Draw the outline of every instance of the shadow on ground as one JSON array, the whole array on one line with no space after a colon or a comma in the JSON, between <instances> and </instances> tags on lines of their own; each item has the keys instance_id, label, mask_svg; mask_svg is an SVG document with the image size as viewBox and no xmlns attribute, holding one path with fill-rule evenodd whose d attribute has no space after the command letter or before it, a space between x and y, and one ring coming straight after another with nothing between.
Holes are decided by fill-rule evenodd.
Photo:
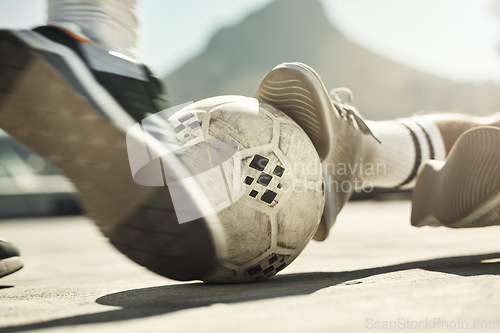
<instances>
[{"instance_id":1,"label":"shadow on ground","mask_svg":"<svg viewBox=\"0 0 500 333\"><path fill-rule=\"evenodd\" d=\"M103 296L95 300L98 304L122 307L110 311L64 318L31 324L1 328L1 332L15 332L72 325L113 322L154 316L192 308L202 307L217 303L235 303L289 296L306 295L325 288L351 282L371 276L414 269L420 269L462 276L500 275L500 253L442 258L353 271L333 272L321 272L290 274L282 274L266 282L227 285L210 285L199 282L177 285L170 285L124 291Z\"/></svg>"}]
</instances>

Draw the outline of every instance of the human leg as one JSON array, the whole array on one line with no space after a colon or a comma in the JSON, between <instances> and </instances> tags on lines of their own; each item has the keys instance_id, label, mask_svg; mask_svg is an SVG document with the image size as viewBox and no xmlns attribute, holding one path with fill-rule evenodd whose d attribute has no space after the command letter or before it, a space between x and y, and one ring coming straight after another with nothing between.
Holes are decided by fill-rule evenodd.
<instances>
[{"instance_id":1,"label":"human leg","mask_svg":"<svg viewBox=\"0 0 500 333\"><path fill-rule=\"evenodd\" d=\"M451 146L464 131L476 126L500 124L498 115L485 118L477 118L454 114L424 115L388 121L364 121L354 108L342 102L334 90L330 97L317 73L307 65L296 63L286 63L278 66L263 78L256 92L256 97L279 108L301 125L313 141L323 162L326 186L326 202L323 217L315 237L316 240L324 240L343 206L355 190L377 187L386 188L414 188L419 169L426 160L444 161Z\"/></svg>"},{"instance_id":2,"label":"human leg","mask_svg":"<svg viewBox=\"0 0 500 333\"><path fill-rule=\"evenodd\" d=\"M148 116L166 108L167 104L161 84L144 65L116 54L109 53L105 42L96 43L87 35L92 29L78 26L58 19L59 26L44 26L31 31L1 31L0 76L0 125L12 136L49 160L74 182L86 210L115 247L136 262L162 275L181 280L201 279L211 272L216 260L216 234L211 228L208 218L199 218L188 223L179 224L172 200L172 193L164 186L155 187L139 185L132 179L126 144L128 129ZM159 172L162 179L169 178L183 179L190 174L189 167L179 155L167 154L151 161L152 172ZM203 207L210 205L208 198L194 187L178 189L194 215L202 216ZM157 119L164 132L164 140L177 144L176 134L168 122ZM79 13L83 18L93 18L94 13L84 6ZM92 1L92 6L96 3L105 4L113 1ZM144 141L140 136L131 136L140 143ZM51 13L51 17L65 17Z\"/></svg>"}]
</instances>

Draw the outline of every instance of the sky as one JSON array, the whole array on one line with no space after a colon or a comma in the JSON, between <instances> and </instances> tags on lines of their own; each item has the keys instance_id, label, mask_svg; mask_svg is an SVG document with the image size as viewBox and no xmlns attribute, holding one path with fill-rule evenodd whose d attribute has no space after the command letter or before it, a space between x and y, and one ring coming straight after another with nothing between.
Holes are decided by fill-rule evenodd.
<instances>
[{"instance_id":1,"label":"sky","mask_svg":"<svg viewBox=\"0 0 500 333\"><path fill-rule=\"evenodd\" d=\"M377 53L410 66L457 81L494 82L500 83L500 54L497 47L500 42L500 17L495 17L487 12L492 0L322 0L327 15L332 24L355 42ZM266 6L271 0L213 0L209 1L193 0L142 0L141 5L141 59L160 75L166 75L192 57L203 51L212 36L221 28L237 24L249 14ZM1 0L0 5L0 28L30 28L44 23L46 19L46 0Z\"/></svg>"}]
</instances>

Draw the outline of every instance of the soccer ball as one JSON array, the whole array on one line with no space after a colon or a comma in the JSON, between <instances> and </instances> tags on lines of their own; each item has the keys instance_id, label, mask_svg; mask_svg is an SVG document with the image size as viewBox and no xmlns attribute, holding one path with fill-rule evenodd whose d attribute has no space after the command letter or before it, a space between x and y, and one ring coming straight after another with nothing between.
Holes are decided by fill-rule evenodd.
<instances>
[{"instance_id":1,"label":"soccer ball","mask_svg":"<svg viewBox=\"0 0 500 333\"><path fill-rule=\"evenodd\" d=\"M231 153L232 158L223 158L227 163L212 162L215 171L219 166L219 172L205 173L198 176L212 179L198 179L202 183L212 185L219 190L211 190L217 212L218 225L213 232L222 233L222 244L218 244L218 266L212 274L204 279L208 282L227 283L256 281L270 278L290 264L306 246L317 229L324 207L324 186L320 159L309 137L291 118L272 106L252 98L240 96L220 96L202 100L188 106L171 116L169 120L177 130L176 136L189 155L190 148L205 140L217 155L226 147ZM214 142L221 142L214 149ZM199 163L207 163L205 159ZM231 198L225 201L221 198Z\"/></svg>"}]
</instances>

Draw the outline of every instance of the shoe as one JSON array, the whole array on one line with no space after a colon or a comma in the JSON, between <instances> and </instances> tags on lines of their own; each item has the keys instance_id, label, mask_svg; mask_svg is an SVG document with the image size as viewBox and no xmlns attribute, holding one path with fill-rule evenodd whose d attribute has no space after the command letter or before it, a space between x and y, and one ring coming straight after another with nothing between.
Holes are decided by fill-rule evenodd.
<instances>
[{"instance_id":1,"label":"shoe","mask_svg":"<svg viewBox=\"0 0 500 333\"><path fill-rule=\"evenodd\" d=\"M19 270L23 267L23 263L20 257L20 252L18 248L13 244L4 240L0 239L0 278L15 272Z\"/></svg>"},{"instance_id":2,"label":"shoe","mask_svg":"<svg viewBox=\"0 0 500 333\"><path fill-rule=\"evenodd\" d=\"M0 31L0 126L16 139L53 163L74 183L85 209L103 233L117 249L137 263L161 275L178 280L204 279L215 267L217 255L217 236L208 219L202 218L179 225L168 188L140 186L132 178L127 152L126 137L127 130L146 117L166 108L167 104L159 82L144 65L105 50L92 42L78 32L52 26L44 26L31 31ZM181 177L191 173L180 155L169 154L168 158L162 158L164 174ZM184 188L185 200L190 206L199 207L209 204L208 199L194 188ZM175 139L175 131L166 122L160 125Z\"/></svg>"},{"instance_id":3,"label":"shoe","mask_svg":"<svg viewBox=\"0 0 500 333\"><path fill-rule=\"evenodd\" d=\"M255 97L281 110L303 128L315 146L322 161L326 187L325 192L326 200L323 215L314 239L320 241L325 240L340 211L354 191L357 178L356 172L336 172L340 167L355 168L360 161L362 150L362 135L370 135L376 139L355 108L341 101L340 95L345 93L352 98L350 91L344 88L332 90L330 95L318 74L310 67L301 63L284 63L277 66L264 77L256 90Z\"/></svg>"},{"instance_id":4,"label":"shoe","mask_svg":"<svg viewBox=\"0 0 500 333\"><path fill-rule=\"evenodd\" d=\"M478 127L465 132L457 141L451 150L446 162L431 160L423 163L419 169L416 185L413 192L411 222L415 226L445 226L454 228L479 227L498 225L500 221L500 129L495 127Z\"/></svg>"}]
</instances>

